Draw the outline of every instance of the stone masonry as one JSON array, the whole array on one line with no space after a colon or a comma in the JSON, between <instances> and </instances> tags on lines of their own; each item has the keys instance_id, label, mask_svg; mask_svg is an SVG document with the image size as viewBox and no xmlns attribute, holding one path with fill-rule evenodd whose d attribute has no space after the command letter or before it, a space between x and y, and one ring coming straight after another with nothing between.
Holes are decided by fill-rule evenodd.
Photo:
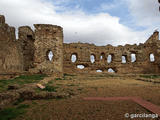
<instances>
[{"instance_id":1,"label":"stone masonry","mask_svg":"<svg viewBox=\"0 0 160 120\"><path fill-rule=\"evenodd\" d=\"M39 24L35 24L35 31L33 31L30 27L26 26L19 27L18 32L18 40L16 40L15 33L15 28L8 26L5 22L5 18L1 14L0 19L0 70L0 74L12 74L19 73L17 74L28 73L26 72L33 74L44 74L62 76L63 74L63 29L60 27L55 25ZM53 59L51 60L50 61L48 56L49 52L53 52Z\"/></svg>"},{"instance_id":2,"label":"stone masonry","mask_svg":"<svg viewBox=\"0 0 160 120\"><path fill-rule=\"evenodd\" d=\"M95 72L100 69L103 72L108 72L108 69L112 69L114 72L124 74L131 73L148 74L152 73L159 74L160 72L160 56L159 58L160 52L160 48L159 33L160 32L156 31L151 36L144 44L136 45L131 45L127 44L124 46L118 45L120 46L115 47L110 45L102 46L96 46L93 44L77 43L65 44L64 42L64 71L70 72L78 72L76 73L82 72L86 73ZM77 58L75 62L72 62L71 59L72 55L75 55ZM92 64L90 57L92 54L96 60ZM77 69L77 65L83 65L85 69ZM132 62L131 57L132 54L136 55L135 56L135 61ZM150 61L150 54L154 55L154 61ZM107 60L108 56L111 56L111 60L108 64ZM126 62L122 64L122 56L124 57Z\"/></svg>"},{"instance_id":3,"label":"stone masonry","mask_svg":"<svg viewBox=\"0 0 160 120\"><path fill-rule=\"evenodd\" d=\"M69 44L63 43L63 30L60 26L45 24L34 24L35 30L33 31L30 27L26 26L19 27L18 32L18 38L16 41L15 32L15 28L10 26L5 23L5 17L2 15L0 15L0 74L13 74L17 73L20 74L25 73L38 74L36 73L43 74L61 76L65 73L87 73L96 72L98 69L102 72L108 72L109 69L111 69L115 72L121 74L128 74L132 73L143 74L160 74L160 47L159 32L155 31L147 41L143 44L136 45L131 45L127 44L124 46L118 45L120 46L115 47L111 45L101 46L97 46L93 44L79 43L71 43ZM49 57L49 53L53 53L53 57ZM75 61L71 60L73 56L76 57ZM84 68L77 68L80 64ZM92 63L91 56L95 59ZM110 56L110 61L107 60ZM151 60L151 55L152 57L153 60ZM134 55L134 61L133 57Z\"/></svg>"}]
</instances>

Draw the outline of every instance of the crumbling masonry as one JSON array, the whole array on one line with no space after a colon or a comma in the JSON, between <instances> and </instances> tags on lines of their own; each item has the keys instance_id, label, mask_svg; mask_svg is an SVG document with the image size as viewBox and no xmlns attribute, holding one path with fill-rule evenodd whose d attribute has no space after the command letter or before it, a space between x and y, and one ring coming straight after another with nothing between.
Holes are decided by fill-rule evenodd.
<instances>
[{"instance_id":1,"label":"crumbling masonry","mask_svg":"<svg viewBox=\"0 0 160 120\"><path fill-rule=\"evenodd\" d=\"M20 27L18 30L18 40L16 39L15 32L15 28L9 26L5 22L5 17L0 14L0 74L13 74L17 73L18 74L26 73L37 74L35 73L54 75L61 76L65 73L86 73L95 72L98 70L102 72L108 72L109 69L117 73L125 74L132 73L146 74L150 73L159 74L160 72L160 49L159 32L155 31L151 36L144 44L134 45L130 45L128 44L124 46L118 45L120 46L115 47L111 45L101 46L95 46L94 44L78 43L71 43L69 44L63 43L63 30L60 26L44 24L34 24L35 30L34 32L30 27L26 26ZM51 51L53 53L53 57L48 57ZM80 69L76 67L80 65L84 67ZM72 59L73 55L75 58L74 62ZM95 59L91 61L91 56ZM150 56L152 56L152 61L150 57ZM110 57L110 60L107 58ZM134 60L131 58L134 57Z\"/></svg>"}]
</instances>

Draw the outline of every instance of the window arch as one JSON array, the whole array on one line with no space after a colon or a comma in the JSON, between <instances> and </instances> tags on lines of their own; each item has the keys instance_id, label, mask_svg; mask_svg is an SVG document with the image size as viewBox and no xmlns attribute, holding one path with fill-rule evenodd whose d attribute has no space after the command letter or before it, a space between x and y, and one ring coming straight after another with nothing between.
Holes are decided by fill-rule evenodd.
<instances>
[{"instance_id":1,"label":"window arch","mask_svg":"<svg viewBox=\"0 0 160 120\"><path fill-rule=\"evenodd\" d=\"M95 55L91 54L90 59L91 63L94 63L95 61Z\"/></svg>"},{"instance_id":2,"label":"window arch","mask_svg":"<svg viewBox=\"0 0 160 120\"><path fill-rule=\"evenodd\" d=\"M75 53L71 55L71 62L74 63L77 61L77 53L76 55Z\"/></svg>"},{"instance_id":3,"label":"window arch","mask_svg":"<svg viewBox=\"0 0 160 120\"><path fill-rule=\"evenodd\" d=\"M150 55L150 62L154 62L155 60L154 54L152 52Z\"/></svg>"},{"instance_id":4,"label":"window arch","mask_svg":"<svg viewBox=\"0 0 160 120\"><path fill-rule=\"evenodd\" d=\"M46 56L48 57L46 59L50 61L54 60L53 59L53 55L54 56L52 51L50 50L48 50L46 54L48 54Z\"/></svg>"},{"instance_id":5,"label":"window arch","mask_svg":"<svg viewBox=\"0 0 160 120\"><path fill-rule=\"evenodd\" d=\"M111 63L113 60L113 55L111 54L109 54L107 58L107 63Z\"/></svg>"},{"instance_id":6,"label":"window arch","mask_svg":"<svg viewBox=\"0 0 160 120\"><path fill-rule=\"evenodd\" d=\"M101 53L100 58L100 60L104 60L105 58L105 54L103 53Z\"/></svg>"},{"instance_id":7,"label":"window arch","mask_svg":"<svg viewBox=\"0 0 160 120\"><path fill-rule=\"evenodd\" d=\"M127 56L126 55L122 55L122 63L125 63L123 64L127 63Z\"/></svg>"},{"instance_id":8,"label":"window arch","mask_svg":"<svg viewBox=\"0 0 160 120\"><path fill-rule=\"evenodd\" d=\"M108 68L108 72L111 73L115 73L116 71L111 68Z\"/></svg>"},{"instance_id":9,"label":"window arch","mask_svg":"<svg viewBox=\"0 0 160 120\"><path fill-rule=\"evenodd\" d=\"M134 62L136 62L136 55L137 54L133 53L131 55L131 60L132 64Z\"/></svg>"},{"instance_id":10,"label":"window arch","mask_svg":"<svg viewBox=\"0 0 160 120\"><path fill-rule=\"evenodd\" d=\"M83 65L77 65L77 68L80 69L84 69L86 67Z\"/></svg>"}]
</instances>

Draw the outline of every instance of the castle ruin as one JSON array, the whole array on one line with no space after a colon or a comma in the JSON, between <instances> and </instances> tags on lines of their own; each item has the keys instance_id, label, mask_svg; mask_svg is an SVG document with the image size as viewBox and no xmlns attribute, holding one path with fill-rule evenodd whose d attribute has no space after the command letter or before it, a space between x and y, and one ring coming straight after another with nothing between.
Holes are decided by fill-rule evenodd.
<instances>
[{"instance_id":1,"label":"castle ruin","mask_svg":"<svg viewBox=\"0 0 160 120\"><path fill-rule=\"evenodd\" d=\"M119 74L127 74L131 73L136 74L160 74L160 49L159 32L155 31L145 43L137 45L136 44L132 45L127 44L124 46L118 45L120 46L115 47L111 45L101 46L95 46L94 44L80 43L72 43L68 44L63 42L63 30L60 26L44 24L34 24L35 30L33 31L30 27L26 26L19 27L18 32L18 39L16 39L15 32L15 28L10 26L5 23L5 17L2 15L0 15L0 74L20 74L24 73L39 74L44 74L61 76L65 73L90 73L95 72L98 70L102 72L108 72L110 69ZM53 57L50 59L47 54L53 53ZM76 67L80 65L84 67L80 69ZM76 57L74 61L72 61L72 56ZM95 60L91 60L91 56L93 59ZM107 59L110 58L110 60Z\"/></svg>"}]
</instances>

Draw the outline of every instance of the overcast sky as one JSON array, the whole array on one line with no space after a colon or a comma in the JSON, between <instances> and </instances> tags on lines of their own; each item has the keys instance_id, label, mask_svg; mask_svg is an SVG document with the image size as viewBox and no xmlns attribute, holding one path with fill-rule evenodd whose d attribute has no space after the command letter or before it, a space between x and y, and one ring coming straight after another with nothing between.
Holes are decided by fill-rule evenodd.
<instances>
[{"instance_id":1,"label":"overcast sky","mask_svg":"<svg viewBox=\"0 0 160 120\"><path fill-rule=\"evenodd\" d=\"M9 25L14 26L17 28L20 26L30 25L33 29L33 24L37 23L52 24L58 25L63 27L64 31L64 42L78 42L78 41L86 43L93 43L97 45L103 45L110 44L115 45L134 44L143 43L155 30L160 28L160 13L158 12L159 6L157 0L0 0L0 14L5 15L6 21Z\"/></svg>"}]
</instances>

